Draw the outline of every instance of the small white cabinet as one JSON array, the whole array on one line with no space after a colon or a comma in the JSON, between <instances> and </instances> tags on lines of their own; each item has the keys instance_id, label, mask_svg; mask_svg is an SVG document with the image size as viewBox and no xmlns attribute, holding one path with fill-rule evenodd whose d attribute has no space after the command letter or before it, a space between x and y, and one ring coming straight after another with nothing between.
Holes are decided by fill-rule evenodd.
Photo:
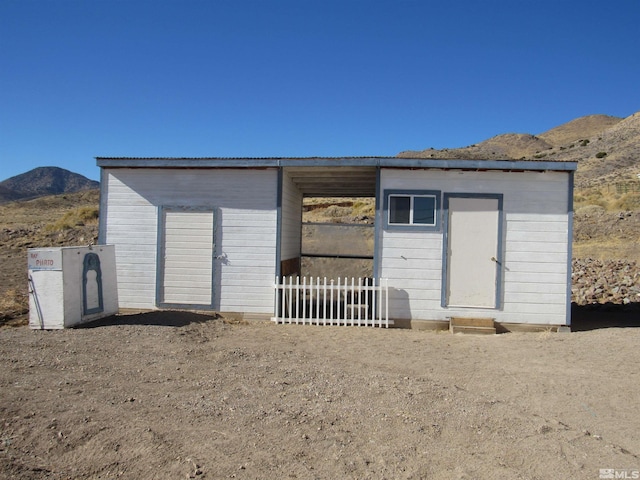
<instances>
[{"instance_id":1,"label":"small white cabinet","mask_svg":"<svg viewBox=\"0 0 640 480\"><path fill-rule=\"evenodd\" d=\"M118 303L115 258L115 249L112 244L81 247L37 248L28 250L29 315L29 326L34 329L62 329L108 316L118 313Z\"/></svg>"}]
</instances>

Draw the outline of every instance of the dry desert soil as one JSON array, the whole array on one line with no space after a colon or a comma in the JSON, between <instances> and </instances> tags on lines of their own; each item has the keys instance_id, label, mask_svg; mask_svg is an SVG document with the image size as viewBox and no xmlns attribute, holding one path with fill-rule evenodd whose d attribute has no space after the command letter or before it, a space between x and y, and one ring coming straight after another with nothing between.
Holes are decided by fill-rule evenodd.
<instances>
[{"instance_id":1,"label":"dry desert soil","mask_svg":"<svg viewBox=\"0 0 640 480\"><path fill-rule=\"evenodd\" d=\"M490 336L456 335L415 330L278 325L258 322L246 324L194 313L160 312L111 318L89 327L59 331L32 331L24 327L0 329L0 479L178 479L183 478L298 479L497 479L602 478L600 469L616 469L631 478L640 470L640 372L640 328L603 328L571 333L513 333Z\"/></svg>"}]
</instances>

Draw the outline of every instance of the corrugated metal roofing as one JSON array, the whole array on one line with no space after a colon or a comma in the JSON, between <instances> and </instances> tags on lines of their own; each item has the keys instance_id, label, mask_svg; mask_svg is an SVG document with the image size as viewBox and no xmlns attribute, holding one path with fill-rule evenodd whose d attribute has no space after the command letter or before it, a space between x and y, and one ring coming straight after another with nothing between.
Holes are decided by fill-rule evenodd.
<instances>
[{"instance_id":1,"label":"corrugated metal roofing","mask_svg":"<svg viewBox=\"0 0 640 480\"><path fill-rule=\"evenodd\" d=\"M480 159L450 158L434 158L374 156L353 156L331 157L314 156L308 157L214 157L147 157L119 157L97 156L95 160L187 160L200 161L207 160L230 161L278 161L285 160L318 161L325 160L329 161L342 160L391 160L401 162L408 160L421 160L438 161L485 162L491 162L495 161L504 162L523 162L544 163L573 163L549 158L518 160L509 158L497 159Z\"/></svg>"},{"instance_id":2,"label":"corrugated metal roofing","mask_svg":"<svg viewBox=\"0 0 640 480\"><path fill-rule=\"evenodd\" d=\"M494 160L421 158L365 156L361 157L96 157L98 167L124 167L129 166L144 167L214 167L218 166L251 167L307 165L312 166L369 166L420 168L444 168L518 170L526 169L538 170L574 171L577 167L577 162L566 162L551 160L518 160L510 159Z\"/></svg>"}]
</instances>

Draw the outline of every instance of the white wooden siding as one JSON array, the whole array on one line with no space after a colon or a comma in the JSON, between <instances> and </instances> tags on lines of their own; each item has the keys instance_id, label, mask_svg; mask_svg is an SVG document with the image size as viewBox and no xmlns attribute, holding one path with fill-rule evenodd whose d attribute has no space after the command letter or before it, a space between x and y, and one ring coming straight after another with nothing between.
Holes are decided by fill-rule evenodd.
<instances>
[{"instance_id":1,"label":"white wooden siding","mask_svg":"<svg viewBox=\"0 0 640 480\"><path fill-rule=\"evenodd\" d=\"M430 190L453 193L502 193L504 197L502 310L482 310L441 308L443 232L396 231L379 229L378 249L379 275L389 278L391 318L440 319L460 315L494 316L498 321L558 324L564 323L566 315L568 235L568 174L556 172L478 172L384 169L381 173L381 194L387 189ZM124 308L154 308L156 303L156 275L159 208L163 206L207 207L216 208L215 255L223 257L213 263L213 292L214 308L224 311L273 313L272 285L276 270L277 169L106 169L102 172L108 194L103 241L116 245L120 305ZM295 258L300 252L301 193L287 176L283 174L281 260Z\"/></svg>"},{"instance_id":2,"label":"white wooden siding","mask_svg":"<svg viewBox=\"0 0 640 480\"><path fill-rule=\"evenodd\" d=\"M289 176L285 173L283 174L282 197L282 212L281 219L282 223L281 250L281 260L286 260L299 257L301 252L302 193L293 183Z\"/></svg>"},{"instance_id":3,"label":"white wooden siding","mask_svg":"<svg viewBox=\"0 0 640 480\"><path fill-rule=\"evenodd\" d=\"M163 206L180 207L206 207L215 209L216 216L215 239L215 255L222 258L213 261L213 307L221 311L234 311L272 314L273 308L273 279L275 275L276 256L277 169L212 169L202 170L180 169L107 169L103 177L107 182L108 197L105 242L116 244L119 300L122 308L156 308L156 291L158 223L159 208ZM255 286L249 289L249 283Z\"/></svg>"},{"instance_id":4,"label":"white wooden siding","mask_svg":"<svg viewBox=\"0 0 640 480\"><path fill-rule=\"evenodd\" d=\"M437 190L443 193L470 193L503 194L503 277L501 309L445 308L441 307L443 232L400 231L379 229L379 276L390 279L390 318L407 319L443 320L453 316L490 316L501 322L513 322L543 324L562 324L566 323L567 297L567 279L569 218L567 214L568 204L568 174L557 172L470 172L454 171L383 169L381 173L381 196L385 189L416 190Z\"/></svg>"}]
</instances>

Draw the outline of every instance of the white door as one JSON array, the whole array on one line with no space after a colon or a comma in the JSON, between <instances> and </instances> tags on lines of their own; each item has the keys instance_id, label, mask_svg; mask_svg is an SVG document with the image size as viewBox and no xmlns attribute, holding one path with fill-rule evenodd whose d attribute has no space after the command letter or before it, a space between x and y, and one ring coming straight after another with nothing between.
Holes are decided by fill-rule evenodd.
<instances>
[{"instance_id":1,"label":"white door","mask_svg":"<svg viewBox=\"0 0 640 480\"><path fill-rule=\"evenodd\" d=\"M447 297L446 305L451 306L497 308L497 286L499 258L498 241L500 210L499 198L469 197L449 197L448 202Z\"/></svg>"},{"instance_id":2,"label":"white door","mask_svg":"<svg viewBox=\"0 0 640 480\"><path fill-rule=\"evenodd\" d=\"M162 261L159 290L159 303L167 305L200 306L211 306L212 302L214 239L214 215L212 210L205 211L164 208L163 213L163 243L161 251Z\"/></svg>"}]
</instances>

